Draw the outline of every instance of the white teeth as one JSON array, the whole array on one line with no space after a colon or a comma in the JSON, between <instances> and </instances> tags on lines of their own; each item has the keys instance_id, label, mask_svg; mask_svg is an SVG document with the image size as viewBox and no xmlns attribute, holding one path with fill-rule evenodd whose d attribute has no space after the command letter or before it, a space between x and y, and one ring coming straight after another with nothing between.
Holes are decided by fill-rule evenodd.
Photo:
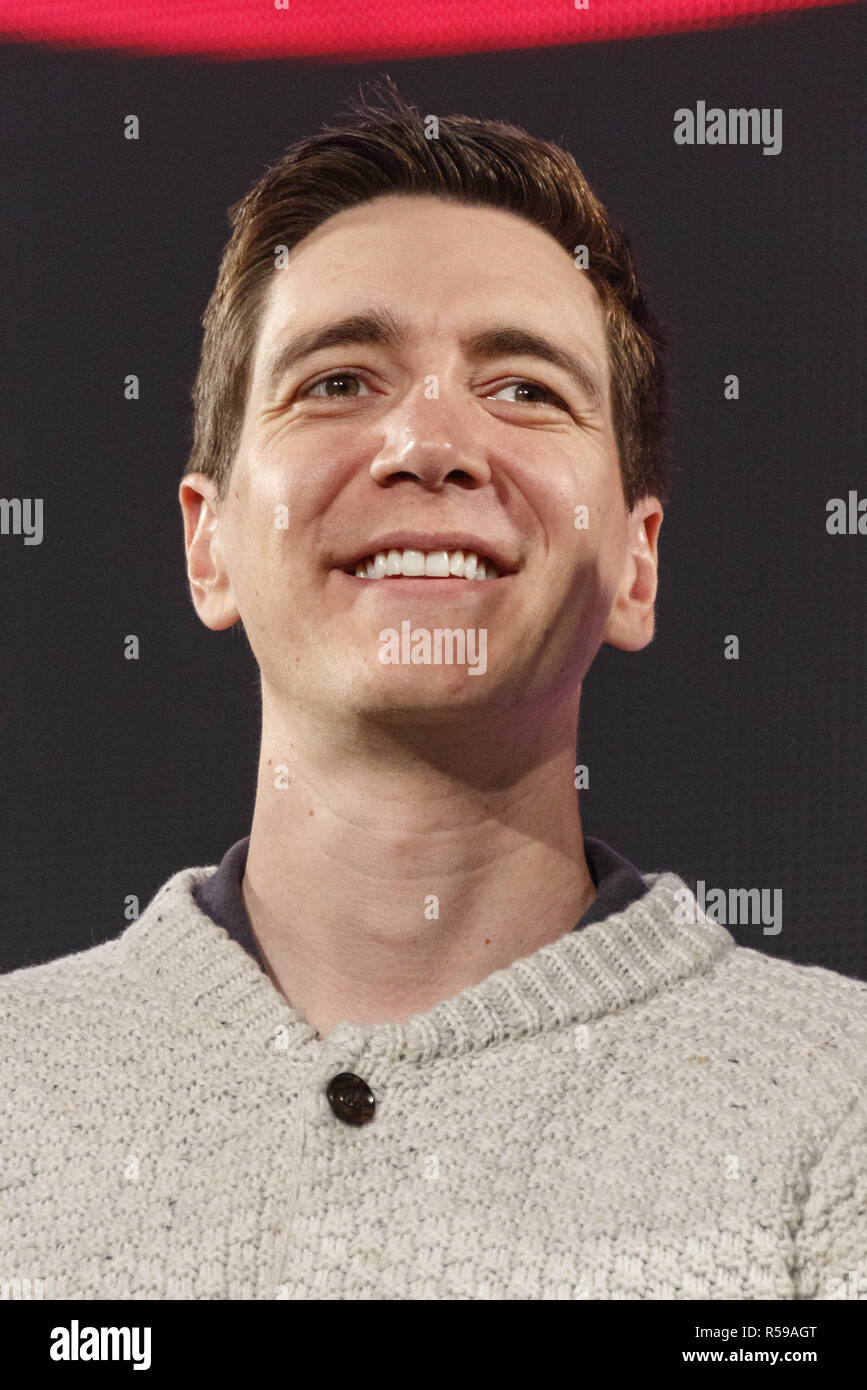
<instances>
[{"instance_id":1,"label":"white teeth","mask_svg":"<svg viewBox=\"0 0 867 1390\"><path fill-rule=\"evenodd\" d=\"M499 578L499 571L493 562L483 560L474 552L438 550L426 553L420 550L391 548L387 551L380 551L356 563L354 567L354 575L359 578L376 579L387 577L427 577L436 578L459 577L481 580Z\"/></svg>"},{"instance_id":2,"label":"white teeth","mask_svg":"<svg viewBox=\"0 0 867 1390\"><path fill-rule=\"evenodd\" d=\"M450 572L448 551L442 550L428 553L425 557L425 575L429 577L448 577Z\"/></svg>"},{"instance_id":3,"label":"white teeth","mask_svg":"<svg viewBox=\"0 0 867 1390\"><path fill-rule=\"evenodd\" d=\"M404 549L402 559L402 574L406 577L416 577L425 575L425 557L423 551Z\"/></svg>"}]
</instances>

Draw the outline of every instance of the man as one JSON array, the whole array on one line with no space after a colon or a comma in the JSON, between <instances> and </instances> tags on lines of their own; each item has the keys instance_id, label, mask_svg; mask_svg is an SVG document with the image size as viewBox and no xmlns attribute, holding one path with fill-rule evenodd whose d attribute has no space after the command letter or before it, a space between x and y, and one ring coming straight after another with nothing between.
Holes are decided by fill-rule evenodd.
<instances>
[{"instance_id":1,"label":"man","mask_svg":"<svg viewBox=\"0 0 867 1390\"><path fill-rule=\"evenodd\" d=\"M665 486L663 338L645 302L628 245L565 152L510 127L458 117L431 123L387 87L380 105L294 147L241 201L206 319L191 461L180 488L191 596L202 622L217 631L241 621L262 675L262 739L253 827L219 865L178 871L118 939L69 958L7 976L2 987L11 1123L5 1134L1 1249L11 1272L44 1279L46 1296L112 1298L783 1299L867 1296L865 1149L867 986L736 946L673 873L643 873L581 829L573 773L581 684L602 642L635 652L651 642Z\"/></svg>"}]
</instances>

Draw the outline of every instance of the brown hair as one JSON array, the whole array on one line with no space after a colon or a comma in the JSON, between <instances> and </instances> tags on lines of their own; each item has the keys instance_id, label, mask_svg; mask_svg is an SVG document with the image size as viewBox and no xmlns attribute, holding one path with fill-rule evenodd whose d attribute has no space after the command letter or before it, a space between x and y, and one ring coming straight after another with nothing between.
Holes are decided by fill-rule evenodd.
<instances>
[{"instance_id":1,"label":"brown hair","mask_svg":"<svg viewBox=\"0 0 867 1390\"><path fill-rule=\"evenodd\" d=\"M513 211L548 232L572 256L579 244L588 247L588 277L598 293L605 317L612 388L612 411L625 501L629 511L646 495L667 500L666 430L667 406L662 356L668 341L647 303L627 237L594 194L572 156L556 144L538 139L511 125L459 115L439 118L438 138L426 138L423 117L403 99L387 77L374 87L374 100L349 103L348 119L294 144L229 211L232 233L223 255L217 282L203 317L204 334L200 364L193 390L193 444L186 472L200 472L214 480L220 502L225 498L241 431L262 308L273 271L276 245L291 248L333 214L386 194L423 194Z\"/></svg>"}]
</instances>

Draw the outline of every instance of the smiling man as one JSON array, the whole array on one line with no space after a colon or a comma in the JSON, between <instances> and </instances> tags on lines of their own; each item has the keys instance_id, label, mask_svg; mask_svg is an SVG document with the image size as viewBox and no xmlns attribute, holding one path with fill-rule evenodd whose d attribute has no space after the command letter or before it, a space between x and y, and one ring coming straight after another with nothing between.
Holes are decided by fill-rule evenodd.
<instances>
[{"instance_id":1,"label":"smiling man","mask_svg":"<svg viewBox=\"0 0 867 1390\"><path fill-rule=\"evenodd\" d=\"M190 591L200 620L215 631L241 622L261 673L262 735L253 826L219 864L176 872L130 928L104 946L5 978L6 1068L16 1089L3 1218L12 1273L45 1279L46 1296L114 1298L826 1299L867 1284L865 1170L865 985L736 946L673 872L644 873L582 829L572 777L582 682L603 642L636 653L652 640L665 476L663 338L645 302L628 244L565 151L508 126L456 116L431 125L387 86L378 104L291 148L233 211L233 232L206 317L192 457L180 487Z\"/></svg>"},{"instance_id":2,"label":"smiling man","mask_svg":"<svg viewBox=\"0 0 867 1390\"><path fill-rule=\"evenodd\" d=\"M294 245L284 269L269 268L241 433L225 495L213 470L188 473L181 488L192 595L201 620L216 629L242 621L261 671L263 726L258 791L242 885L254 936L279 988L323 1038L341 1021L402 1022L569 932L597 894L583 849L572 776L580 683L602 640L635 650L651 639L661 503L652 495L625 509L607 361L605 318L591 282L551 236L512 212L430 196L384 195L334 214ZM485 634L484 680L457 662L382 662L383 633L440 631L444 625L470 642ZM576 531L575 508L586 506L590 525Z\"/></svg>"}]
</instances>

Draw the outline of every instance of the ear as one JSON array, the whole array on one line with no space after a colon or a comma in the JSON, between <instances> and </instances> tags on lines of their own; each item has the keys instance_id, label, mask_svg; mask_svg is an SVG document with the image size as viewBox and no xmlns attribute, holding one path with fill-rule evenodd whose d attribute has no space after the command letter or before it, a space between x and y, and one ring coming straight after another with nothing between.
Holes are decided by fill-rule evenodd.
<instances>
[{"instance_id":1,"label":"ear","mask_svg":"<svg viewBox=\"0 0 867 1390\"><path fill-rule=\"evenodd\" d=\"M183 517L187 570L192 600L199 618L209 628L216 631L232 626L240 618L226 564L220 538L220 511L215 486L211 479L200 473L189 473L182 479L179 489L179 498Z\"/></svg>"},{"instance_id":2,"label":"ear","mask_svg":"<svg viewBox=\"0 0 867 1390\"><path fill-rule=\"evenodd\" d=\"M662 505L655 497L647 497L638 502L629 516L629 534L620 587L610 613L602 640L623 650L633 651L642 649L652 641L654 634L654 607L657 589L657 540L663 517Z\"/></svg>"}]
</instances>

